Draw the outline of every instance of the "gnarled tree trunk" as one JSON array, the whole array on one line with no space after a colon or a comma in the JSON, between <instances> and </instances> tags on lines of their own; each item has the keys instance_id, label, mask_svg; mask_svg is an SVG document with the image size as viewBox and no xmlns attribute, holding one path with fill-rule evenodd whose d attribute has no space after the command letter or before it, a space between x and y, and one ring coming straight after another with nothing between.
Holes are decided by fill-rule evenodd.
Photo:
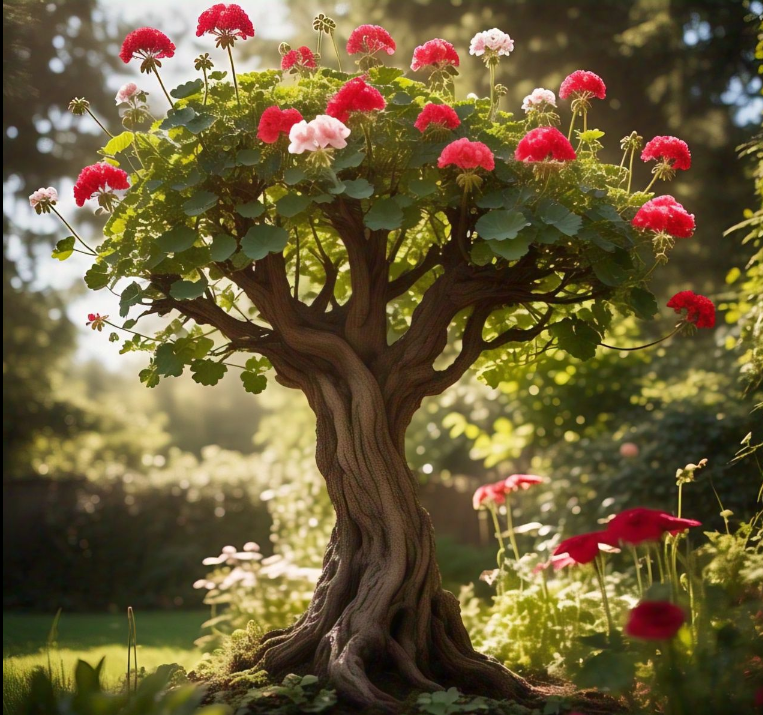
<instances>
[{"instance_id":1,"label":"gnarled tree trunk","mask_svg":"<svg viewBox=\"0 0 763 715\"><path fill-rule=\"evenodd\" d=\"M343 698L360 706L374 705L393 711L399 704L398 698L413 689L434 690L455 685L465 693L511 698L526 703L537 699L537 694L526 682L486 656L475 652L461 619L457 598L442 589L430 518L417 499L415 480L390 429L380 388L370 373L361 368L339 378L322 372L305 378L310 384L301 384L317 417L317 463L325 479L338 518L325 556L323 572L309 609L293 627L267 634L256 658L271 675L278 677L290 672L311 672L327 679Z\"/></svg>"}]
</instances>

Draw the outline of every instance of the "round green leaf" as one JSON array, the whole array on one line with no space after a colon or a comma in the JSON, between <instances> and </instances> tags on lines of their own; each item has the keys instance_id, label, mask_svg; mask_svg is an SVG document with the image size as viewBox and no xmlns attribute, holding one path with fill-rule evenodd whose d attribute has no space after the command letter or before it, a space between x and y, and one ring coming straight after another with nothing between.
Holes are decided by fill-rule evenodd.
<instances>
[{"instance_id":1,"label":"round green leaf","mask_svg":"<svg viewBox=\"0 0 763 715\"><path fill-rule=\"evenodd\" d=\"M259 224L249 229L241 242L242 251L249 258L253 260L260 260L270 253L279 253L285 248L288 242L288 233L281 227L275 226L268 224Z\"/></svg>"},{"instance_id":2,"label":"round green leaf","mask_svg":"<svg viewBox=\"0 0 763 715\"><path fill-rule=\"evenodd\" d=\"M286 218L292 218L306 209L312 201L310 196L292 193L284 196L276 202L275 206L278 214Z\"/></svg>"},{"instance_id":3,"label":"round green leaf","mask_svg":"<svg viewBox=\"0 0 763 715\"><path fill-rule=\"evenodd\" d=\"M478 233L483 239L491 241L501 241L516 238L519 232L530 223L521 212L514 210L492 210L483 215L476 223L476 229Z\"/></svg>"},{"instance_id":4,"label":"round green leaf","mask_svg":"<svg viewBox=\"0 0 763 715\"><path fill-rule=\"evenodd\" d=\"M208 285L206 278L203 278L197 281L179 280L172 284L170 288L170 296L177 300L191 300L202 296Z\"/></svg>"},{"instance_id":5,"label":"round green leaf","mask_svg":"<svg viewBox=\"0 0 763 715\"><path fill-rule=\"evenodd\" d=\"M237 246L236 239L229 235L225 234L218 234L213 239L211 247L211 257L213 261L220 262L227 260L236 250Z\"/></svg>"},{"instance_id":6,"label":"round green leaf","mask_svg":"<svg viewBox=\"0 0 763 715\"><path fill-rule=\"evenodd\" d=\"M61 261L68 259L73 254L76 240L74 236L69 236L57 242L56 246L52 252L51 257Z\"/></svg>"},{"instance_id":7,"label":"round green leaf","mask_svg":"<svg viewBox=\"0 0 763 715\"><path fill-rule=\"evenodd\" d=\"M208 191L199 191L192 197L183 204L183 210L186 215L193 216L201 215L216 205L218 200L216 195Z\"/></svg>"},{"instance_id":8,"label":"round green leaf","mask_svg":"<svg viewBox=\"0 0 763 715\"><path fill-rule=\"evenodd\" d=\"M235 209L238 214L246 218L258 218L265 210L264 205L258 201L253 201L248 203L238 204L236 205Z\"/></svg>"},{"instance_id":9,"label":"round green leaf","mask_svg":"<svg viewBox=\"0 0 763 715\"><path fill-rule=\"evenodd\" d=\"M404 216L403 212L398 202L391 198L383 198L376 201L371 207L364 217L364 224L369 228L373 230L393 230L399 228L402 224Z\"/></svg>"},{"instance_id":10,"label":"round green leaf","mask_svg":"<svg viewBox=\"0 0 763 715\"><path fill-rule=\"evenodd\" d=\"M183 226L177 226L163 233L156 241L158 248L165 253L178 253L189 249L195 242L198 234L190 227L182 225Z\"/></svg>"},{"instance_id":11,"label":"round green leaf","mask_svg":"<svg viewBox=\"0 0 763 715\"><path fill-rule=\"evenodd\" d=\"M355 180L345 180L344 183L345 189L344 193L351 198L362 199L370 197L374 191L374 187L366 179L360 178Z\"/></svg>"}]
</instances>

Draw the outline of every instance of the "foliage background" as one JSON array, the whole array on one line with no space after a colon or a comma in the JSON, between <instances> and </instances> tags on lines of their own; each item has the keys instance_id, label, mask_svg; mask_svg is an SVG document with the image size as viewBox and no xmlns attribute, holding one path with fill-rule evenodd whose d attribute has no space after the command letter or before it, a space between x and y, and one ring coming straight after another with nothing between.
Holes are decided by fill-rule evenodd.
<instances>
[{"instance_id":1,"label":"foliage background","mask_svg":"<svg viewBox=\"0 0 763 715\"><path fill-rule=\"evenodd\" d=\"M725 236L726 229L760 207L760 191L737 156L737 147L753 139L763 105L754 54L758 2L703 0L532 0L377 1L325 5L312 2L244 3L258 29L258 39L240 45L239 70L275 65L279 41L313 44L311 17L323 10L337 19L341 37L362 21L384 24L398 40L397 64L403 64L415 45L434 36L446 37L462 51L462 71L456 91L486 93L487 72L465 49L473 32L495 25L514 36L518 49L501 67L499 80L510 90L501 107L518 112L522 97L536 86L556 88L567 73L581 66L601 73L607 82L610 96L594 117L605 133L606 159L619 161L618 139L635 128L645 137L672 132L690 141L695 165L669 188L698 217L698 235L678 248L655 288L662 298L686 287L709 295L723 306L718 328L644 354L603 353L586 364L566 357L529 369L495 371L470 378L425 406L410 431L409 459L421 476L424 501L440 534L440 555L446 580L455 590L493 564L484 526L470 509L473 486L499 474L532 471L553 477L548 487L525 499L516 514L550 527L587 528L619 505L671 506L676 467L707 456L711 463L687 495L687 512L718 526L714 489L740 520L752 509L758 485L749 464L731 461L744 434L761 431L759 358L752 314L761 295L759 223ZM87 0L44 3L30 0L4 3L3 423L4 607L46 610L199 606L203 594L191 584L206 572L200 561L229 543L255 541L305 567L317 567L332 517L311 457L314 427L302 397L281 389L253 398L231 379L210 390L183 378L146 391L138 382L139 358L118 357L118 347L84 327L86 312L117 312L100 293L87 295L76 264L59 266L48 256L58 226L33 216L25 197L40 185L54 184L68 198L73 178L99 145L98 127L65 112L70 98L85 95L109 127L118 126L112 94L132 73L114 58L126 29L154 23L176 39L180 52L164 66L169 85L188 78L192 56L209 49L191 31L204 2L132 2L128 8ZM622 321L613 340L633 345L656 338L662 325ZM97 235L98 222L83 209L75 217L84 235ZM638 457L621 456L624 441L637 444ZM62 210L73 216L73 201L65 199ZM644 167L636 183L649 180ZM743 329L748 343L737 346Z\"/></svg>"}]
</instances>

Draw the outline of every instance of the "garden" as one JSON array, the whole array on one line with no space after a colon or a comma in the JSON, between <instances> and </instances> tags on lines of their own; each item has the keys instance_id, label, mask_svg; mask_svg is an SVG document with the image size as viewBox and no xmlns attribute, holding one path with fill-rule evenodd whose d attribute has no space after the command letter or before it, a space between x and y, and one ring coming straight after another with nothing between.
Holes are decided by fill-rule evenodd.
<instances>
[{"instance_id":1,"label":"garden","mask_svg":"<svg viewBox=\"0 0 763 715\"><path fill-rule=\"evenodd\" d=\"M763 161L761 78L763 5L755 1L665 3L629 2L377 2L314 8L284 0L271 4L51 2L26 1L4 5L4 687L4 714L119 715L331 714L681 715L761 712L763 701Z\"/></svg>"}]
</instances>

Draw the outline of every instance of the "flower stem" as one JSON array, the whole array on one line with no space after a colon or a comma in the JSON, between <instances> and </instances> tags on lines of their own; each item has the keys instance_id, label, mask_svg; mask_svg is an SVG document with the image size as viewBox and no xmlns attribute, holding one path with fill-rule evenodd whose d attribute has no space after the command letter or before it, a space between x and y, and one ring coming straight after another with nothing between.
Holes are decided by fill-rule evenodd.
<instances>
[{"instance_id":1,"label":"flower stem","mask_svg":"<svg viewBox=\"0 0 763 715\"><path fill-rule=\"evenodd\" d=\"M232 52L230 44L227 49L229 57L231 68L232 75L237 104L240 105L239 93L235 68Z\"/></svg>"},{"instance_id":2,"label":"flower stem","mask_svg":"<svg viewBox=\"0 0 763 715\"><path fill-rule=\"evenodd\" d=\"M630 193L632 184L633 172L633 168L635 152L635 147L631 151L629 161L628 177L627 192Z\"/></svg>"},{"instance_id":3,"label":"flower stem","mask_svg":"<svg viewBox=\"0 0 763 715\"><path fill-rule=\"evenodd\" d=\"M614 625L609 604L604 577L604 556L600 554L595 557L594 564L595 570L602 597L602 604L605 612L607 624L607 635L610 636L614 630Z\"/></svg>"},{"instance_id":4,"label":"flower stem","mask_svg":"<svg viewBox=\"0 0 763 715\"><path fill-rule=\"evenodd\" d=\"M91 252L90 255L97 255L97 252L86 243L85 242L74 229L71 225L58 211L54 206L50 206L51 211L56 214L61 221L76 239L87 249Z\"/></svg>"},{"instance_id":5,"label":"flower stem","mask_svg":"<svg viewBox=\"0 0 763 715\"><path fill-rule=\"evenodd\" d=\"M568 141L570 141L572 136L574 126L577 114L577 113L573 111L569 128L567 137Z\"/></svg>"},{"instance_id":6,"label":"flower stem","mask_svg":"<svg viewBox=\"0 0 763 715\"><path fill-rule=\"evenodd\" d=\"M587 132L587 111L584 110L582 113L583 119L583 132Z\"/></svg>"},{"instance_id":7,"label":"flower stem","mask_svg":"<svg viewBox=\"0 0 763 715\"><path fill-rule=\"evenodd\" d=\"M681 321L671 333L659 339L645 345L627 348L614 346L600 342L600 346L610 349L621 351L636 351L648 348L658 344L668 339L673 336L682 328L684 323ZM679 515L680 513L680 506L679 508Z\"/></svg>"},{"instance_id":8,"label":"flower stem","mask_svg":"<svg viewBox=\"0 0 763 715\"><path fill-rule=\"evenodd\" d=\"M320 56L321 52L322 43L323 31L319 29L318 33L318 37L316 50L316 54Z\"/></svg>"},{"instance_id":9,"label":"flower stem","mask_svg":"<svg viewBox=\"0 0 763 715\"><path fill-rule=\"evenodd\" d=\"M630 547L631 553L633 558L636 571L639 595L640 598L643 598L643 586L641 570L641 566L637 550L635 546L631 545Z\"/></svg>"},{"instance_id":10,"label":"flower stem","mask_svg":"<svg viewBox=\"0 0 763 715\"><path fill-rule=\"evenodd\" d=\"M466 244L467 242L465 227L468 195L466 186L464 190L461 203L459 221L457 230L456 241L463 258L467 264L470 262L470 258L468 249Z\"/></svg>"},{"instance_id":11,"label":"flower stem","mask_svg":"<svg viewBox=\"0 0 763 715\"><path fill-rule=\"evenodd\" d=\"M366 143L367 155L369 162L373 163L373 151L370 132L364 120L361 125L365 138Z\"/></svg>"},{"instance_id":12,"label":"flower stem","mask_svg":"<svg viewBox=\"0 0 763 715\"><path fill-rule=\"evenodd\" d=\"M102 130L105 134L111 138L113 138L114 135L103 125L89 108L87 108L87 112L96 123Z\"/></svg>"},{"instance_id":13,"label":"flower stem","mask_svg":"<svg viewBox=\"0 0 763 715\"><path fill-rule=\"evenodd\" d=\"M677 518L681 519L682 509L682 493L683 483L678 484L678 495L677 514Z\"/></svg>"},{"instance_id":14,"label":"flower stem","mask_svg":"<svg viewBox=\"0 0 763 715\"><path fill-rule=\"evenodd\" d=\"M490 109L488 117L489 121L493 121L496 114L496 103L497 105L495 94L495 64L491 61L489 65L490 87Z\"/></svg>"},{"instance_id":15,"label":"flower stem","mask_svg":"<svg viewBox=\"0 0 763 715\"><path fill-rule=\"evenodd\" d=\"M649 191L656 181L658 177L656 173L655 173L652 178L650 182L644 190L644 193L649 192Z\"/></svg>"},{"instance_id":16,"label":"flower stem","mask_svg":"<svg viewBox=\"0 0 763 715\"><path fill-rule=\"evenodd\" d=\"M520 555L516 538L513 524L512 507L509 495L507 493L505 506L507 511L507 529L509 538L515 558L518 564L520 560Z\"/></svg>"},{"instance_id":17,"label":"flower stem","mask_svg":"<svg viewBox=\"0 0 763 715\"><path fill-rule=\"evenodd\" d=\"M208 80L206 67L202 67L203 76L204 82L204 94L203 105L207 105L208 95Z\"/></svg>"},{"instance_id":18,"label":"flower stem","mask_svg":"<svg viewBox=\"0 0 763 715\"><path fill-rule=\"evenodd\" d=\"M135 331L121 327L105 319L104 323L117 330L123 331L147 340L154 342L158 342L156 339Z\"/></svg>"},{"instance_id":19,"label":"flower stem","mask_svg":"<svg viewBox=\"0 0 763 715\"><path fill-rule=\"evenodd\" d=\"M335 37L333 32L330 32L329 34L331 38L333 46L337 59L338 65L338 69L340 72L342 71L341 60L338 48Z\"/></svg>"},{"instance_id":20,"label":"flower stem","mask_svg":"<svg viewBox=\"0 0 763 715\"><path fill-rule=\"evenodd\" d=\"M647 545L646 556L647 572L647 576L648 586L651 587L653 583L652 561L650 549Z\"/></svg>"},{"instance_id":21,"label":"flower stem","mask_svg":"<svg viewBox=\"0 0 763 715\"><path fill-rule=\"evenodd\" d=\"M153 70L161 87L162 90L170 104L173 109L175 105L164 84L159 74L158 70L154 66Z\"/></svg>"}]
</instances>

